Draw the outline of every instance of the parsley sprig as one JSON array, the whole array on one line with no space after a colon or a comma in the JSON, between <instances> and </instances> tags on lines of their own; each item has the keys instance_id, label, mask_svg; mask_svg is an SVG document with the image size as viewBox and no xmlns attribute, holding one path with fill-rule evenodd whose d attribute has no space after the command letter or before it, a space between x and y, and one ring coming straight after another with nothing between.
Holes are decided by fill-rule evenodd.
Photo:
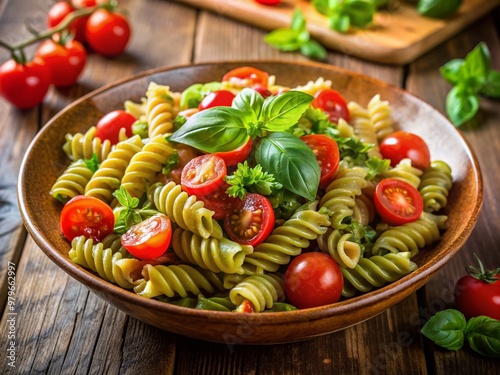
<instances>
[{"instance_id":1,"label":"parsley sprig","mask_svg":"<svg viewBox=\"0 0 500 375\"><path fill-rule=\"evenodd\" d=\"M225 180L230 186L226 191L227 194L232 197L237 197L242 199L248 191L258 193L262 195L271 195L275 191L280 189L284 186L275 180L274 175L264 171L259 163L253 168L249 166L247 161L245 160L243 164L239 163L235 172L231 175L226 176Z\"/></svg>"}]
</instances>

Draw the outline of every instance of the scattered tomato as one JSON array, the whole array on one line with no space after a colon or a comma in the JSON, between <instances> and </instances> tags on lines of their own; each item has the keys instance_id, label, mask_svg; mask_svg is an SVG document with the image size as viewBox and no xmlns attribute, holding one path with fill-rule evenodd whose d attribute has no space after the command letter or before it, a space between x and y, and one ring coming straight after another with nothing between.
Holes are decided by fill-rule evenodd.
<instances>
[{"instance_id":1,"label":"scattered tomato","mask_svg":"<svg viewBox=\"0 0 500 375\"><path fill-rule=\"evenodd\" d=\"M238 243L255 246L264 241L273 230L275 219L273 208L269 200L265 197L256 193L247 193L242 200L237 200L233 205L230 212L226 216L224 222L224 228L229 238Z\"/></svg>"},{"instance_id":2,"label":"scattered tomato","mask_svg":"<svg viewBox=\"0 0 500 375\"><path fill-rule=\"evenodd\" d=\"M132 126L136 120L133 115L123 110L116 110L106 114L97 122L95 136L102 140L100 141L109 140L113 145L119 143L119 133L121 128L125 128L127 137L131 137L133 135L132 130Z\"/></svg>"},{"instance_id":3,"label":"scattered tomato","mask_svg":"<svg viewBox=\"0 0 500 375\"><path fill-rule=\"evenodd\" d=\"M0 66L0 95L19 109L28 109L40 104L43 100L51 84L51 75L48 67L42 59L35 57L33 60L25 64L18 63L12 59L7 61Z\"/></svg>"},{"instance_id":4,"label":"scattered tomato","mask_svg":"<svg viewBox=\"0 0 500 375\"><path fill-rule=\"evenodd\" d=\"M319 252L308 252L298 256L291 261L285 273L284 282L285 293L289 302L297 308L302 309L321 306L337 302L340 298L343 287L343 276L339 265L327 254Z\"/></svg>"},{"instance_id":5,"label":"scattered tomato","mask_svg":"<svg viewBox=\"0 0 500 375\"><path fill-rule=\"evenodd\" d=\"M133 226L121 237L121 242L124 248L125 248L135 257L142 260L151 260L162 256L167 250L171 240L172 234L172 227L170 219L165 214L157 214Z\"/></svg>"},{"instance_id":6,"label":"scattered tomato","mask_svg":"<svg viewBox=\"0 0 500 375\"><path fill-rule=\"evenodd\" d=\"M210 194L214 192L223 185L225 176L227 172L224 160L219 156L212 154L208 154L199 156L193 159L183 168L181 176L181 185L184 191L191 195L202 196Z\"/></svg>"},{"instance_id":7,"label":"scattered tomato","mask_svg":"<svg viewBox=\"0 0 500 375\"><path fill-rule=\"evenodd\" d=\"M125 17L119 13L110 11L102 8L93 12L88 19L86 25L85 37L90 47L96 52L105 57L114 57L124 52L130 38L131 30L129 23Z\"/></svg>"},{"instance_id":8,"label":"scattered tomato","mask_svg":"<svg viewBox=\"0 0 500 375\"><path fill-rule=\"evenodd\" d=\"M412 162L412 166L423 170L430 166L430 152L426 143L422 138L415 134L403 131L397 131L384 138L380 144L380 151L383 157L391 160L391 165L394 166L398 164L402 159L409 158Z\"/></svg>"},{"instance_id":9,"label":"scattered tomato","mask_svg":"<svg viewBox=\"0 0 500 375\"><path fill-rule=\"evenodd\" d=\"M198 109L200 111L210 108L220 106L231 106L235 96L233 93L227 90L217 90L208 94L199 104Z\"/></svg>"},{"instance_id":10,"label":"scattered tomato","mask_svg":"<svg viewBox=\"0 0 500 375\"><path fill-rule=\"evenodd\" d=\"M233 82L244 87L249 87L260 86L266 88L268 87L269 73L260 70L253 67L245 66L243 67L236 68L226 73L222 78L222 82Z\"/></svg>"},{"instance_id":11,"label":"scattered tomato","mask_svg":"<svg viewBox=\"0 0 500 375\"><path fill-rule=\"evenodd\" d=\"M252 148L252 141L250 137L249 137L247 142L241 146L234 150L225 152L218 152L213 154L222 158L225 162L227 167L234 166L246 160L250 153Z\"/></svg>"},{"instance_id":12,"label":"scattered tomato","mask_svg":"<svg viewBox=\"0 0 500 375\"><path fill-rule=\"evenodd\" d=\"M94 197L79 195L67 202L61 211L60 222L61 229L65 237L71 242L75 237L83 235L88 238L92 238L95 241L99 242L105 237L113 232L115 220L113 210L104 202Z\"/></svg>"},{"instance_id":13,"label":"scattered tomato","mask_svg":"<svg viewBox=\"0 0 500 375\"><path fill-rule=\"evenodd\" d=\"M302 136L301 140L305 142L313 151L319 163L321 173L319 187L324 189L333 181L335 174L338 169L340 161L340 154L338 146L335 140L328 136L323 134L312 134L310 135Z\"/></svg>"},{"instance_id":14,"label":"scattered tomato","mask_svg":"<svg viewBox=\"0 0 500 375\"><path fill-rule=\"evenodd\" d=\"M348 109L347 104L345 100L341 94L337 91L333 89L322 89L317 92L314 96L314 98L311 104L314 108L322 109L326 113L327 113L331 122L337 124L340 118L344 119L345 121L349 122L350 118L350 113Z\"/></svg>"},{"instance_id":15,"label":"scattered tomato","mask_svg":"<svg viewBox=\"0 0 500 375\"><path fill-rule=\"evenodd\" d=\"M265 87L261 85L256 85L251 88L253 89L259 93L264 99L273 95L271 91Z\"/></svg>"},{"instance_id":16,"label":"scattered tomato","mask_svg":"<svg viewBox=\"0 0 500 375\"><path fill-rule=\"evenodd\" d=\"M423 200L418 190L406 182L395 178L388 178L380 181L376 187L374 197L374 203L377 211L385 222L391 225L397 226L417 220L423 211Z\"/></svg>"}]
</instances>

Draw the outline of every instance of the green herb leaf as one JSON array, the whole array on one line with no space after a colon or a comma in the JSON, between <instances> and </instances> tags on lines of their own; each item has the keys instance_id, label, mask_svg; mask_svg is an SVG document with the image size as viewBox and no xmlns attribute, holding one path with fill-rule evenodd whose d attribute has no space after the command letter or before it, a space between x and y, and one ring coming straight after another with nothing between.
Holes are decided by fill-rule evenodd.
<instances>
[{"instance_id":1,"label":"green herb leaf","mask_svg":"<svg viewBox=\"0 0 500 375\"><path fill-rule=\"evenodd\" d=\"M171 154L168 158L165 164L162 169L162 174L166 176L170 175L173 169L177 168L179 165L179 155L177 151L177 150Z\"/></svg>"},{"instance_id":2,"label":"green herb leaf","mask_svg":"<svg viewBox=\"0 0 500 375\"><path fill-rule=\"evenodd\" d=\"M181 110L189 108L196 108L200 103L206 95L213 91L220 89L221 83L219 82L212 82L205 84L194 84L185 89L181 94L179 106Z\"/></svg>"},{"instance_id":3,"label":"green herb leaf","mask_svg":"<svg viewBox=\"0 0 500 375\"><path fill-rule=\"evenodd\" d=\"M460 70L460 83L467 87L467 90L477 92L488 79L491 64L489 51L485 43L481 42L470 52L466 56Z\"/></svg>"},{"instance_id":4,"label":"green herb leaf","mask_svg":"<svg viewBox=\"0 0 500 375\"><path fill-rule=\"evenodd\" d=\"M443 78L450 84L455 85L460 81L460 76L461 68L464 63L464 59L453 59L444 65L440 68L440 72Z\"/></svg>"},{"instance_id":5,"label":"green herb leaf","mask_svg":"<svg viewBox=\"0 0 500 375\"><path fill-rule=\"evenodd\" d=\"M241 113L247 123L252 122L256 123L259 119L264 101L263 97L255 90L249 88L245 88L233 99L232 107L238 109Z\"/></svg>"},{"instance_id":6,"label":"green herb leaf","mask_svg":"<svg viewBox=\"0 0 500 375\"><path fill-rule=\"evenodd\" d=\"M477 352L485 356L493 358L500 358L500 321L486 316L478 316L470 319L467 323L465 331L465 335L472 349Z\"/></svg>"},{"instance_id":7,"label":"green herb leaf","mask_svg":"<svg viewBox=\"0 0 500 375\"><path fill-rule=\"evenodd\" d=\"M305 32L303 31L307 32L307 27L305 18L300 8L296 7L293 14L290 26L291 29L300 33Z\"/></svg>"},{"instance_id":8,"label":"green herb leaf","mask_svg":"<svg viewBox=\"0 0 500 375\"><path fill-rule=\"evenodd\" d=\"M221 106L207 109L200 112L190 117L184 125L169 137L170 141L186 144L206 152L222 152L234 150L248 141L247 129L244 122L241 112L234 108Z\"/></svg>"},{"instance_id":9,"label":"green herb leaf","mask_svg":"<svg viewBox=\"0 0 500 375\"><path fill-rule=\"evenodd\" d=\"M388 159L382 159L375 157L371 157L366 161L366 165L368 169L368 172L366 178L368 180L370 180L374 178L378 175L386 171L390 168L390 160Z\"/></svg>"},{"instance_id":10,"label":"green herb leaf","mask_svg":"<svg viewBox=\"0 0 500 375\"><path fill-rule=\"evenodd\" d=\"M89 169L94 173L98 170L99 166L99 161L96 153L93 153L92 158L90 159L85 159L84 161L88 169Z\"/></svg>"},{"instance_id":11,"label":"green herb leaf","mask_svg":"<svg viewBox=\"0 0 500 375\"><path fill-rule=\"evenodd\" d=\"M446 111L450 119L456 127L460 126L471 119L477 112L479 108L479 99L477 95L466 90L461 86L454 86L447 95L446 102Z\"/></svg>"},{"instance_id":12,"label":"green herb leaf","mask_svg":"<svg viewBox=\"0 0 500 375\"><path fill-rule=\"evenodd\" d=\"M226 176L225 180L230 186L226 191L227 194L232 197L236 197L243 199L247 191L258 193L262 195L271 195L273 191L281 189L282 185L278 182L276 182L274 176L262 170L262 166L259 164L252 168L248 166L248 162L244 160L244 163L239 163L235 172L231 175Z\"/></svg>"},{"instance_id":13,"label":"green herb leaf","mask_svg":"<svg viewBox=\"0 0 500 375\"><path fill-rule=\"evenodd\" d=\"M276 96L271 96L265 99L260 119L263 123L263 129L270 131L286 131L296 124L304 112L309 106L313 99L313 97L306 93L298 91L289 91Z\"/></svg>"},{"instance_id":14,"label":"green herb leaf","mask_svg":"<svg viewBox=\"0 0 500 375\"><path fill-rule=\"evenodd\" d=\"M462 313L453 309L450 309L439 312L431 317L427 323L423 327L421 331L423 335L433 341L438 345L446 348L450 350L458 350L463 346L464 338L464 331L466 327L466 319Z\"/></svg>"},{"instance_id":15,"label":"green herb leaf","mask_svg":"<svg viewBox=\"0 0 500 375\"><path fill-rule=\"evenodd\" d=\"M148 123L144 121L138 120L132 124L132 134L137 135L138 135L143 139L148 138Z\"/></svg>"},{"instance_id":16,"label":"green herb leaf","mask_svg":"<svg viewBox=\"0 0 500 375\"><path fill-rule=\"evenodd\" d=\"M301 43L299 40L299 34L297 31L286 28L280 28L274 30L269 33L264 37L264 41L271 46L282 51L287 52L291 52L296 51L300 49Z\"/></svg>"},{"instance_id":17,"label":"green herb leaf","mask_svg":"<svg viewBox=\"0 0 500 375\"><path fill-rule=\"evenodd\" d=\"M364 28L371 24L376 10L375 3L371 0L344 0L344 14L349 17L351 26L358 28Z\"/></svg>"},{"instance_id":18,"label":"green herb leaf","mask_svg":"<svg viewBox=\"0 0 500 375\"><path fill-rule=\"evenodd\" d=\"M500 98L500 71L494 70L490 70L490 71L486 80L486 81L481 88L479 92L483 95L493 98Z\"/></svg>"},{"instance_id":19,"label":"green herb leaf","mask_svg":"<svg viewBox=\"0 0 500 375\"><path fill-rule=\"evenodd\" d=\"M270 133L267 137L263 138L257 146L255 156L257 163L261 165L264 170L274 175L276 181L282 183L285 188L309 200L315 200L319 183L320 173L319 165L315 156L311 149L302 141L290 133L277 132L275 133Z\"/></svg>"},{"instance_id":20,"label":"green herb leaf","mask_svg":"<svg viewBox=\"0 0 500 375\"><path fill-rule=\"evenodd\" d=\"M330 28L341 33L346 33L349 29L351 25L350 19L348 15L341 13L340 13L332 15L329 19L329 24Z\"/></svg>"},{"instance_id":21,"label":"green herb leaf","mask_svg":"<svg viewBox=\"0 0 500 375\"><path fill-rule=\"evenodd\" d=\"M119 186L121 187L113 193L113 196L115 196L120 204L120 205L129 209L133 209L137 207L139 204L139 199L135 197L132 197L128 192L123 186Z\"/></svg>"},{"instance_id":22,"label":"green herb leaf","mask_svg":"<svg viewBox=\"0 0 500 375\"><path fill-rule=\"evenodd\" d=\"M323 46L317 42L313 40L309 40L309 41L303 44L300 48L301 53L307 57L311 58L312 59L321 61L326 60L328 56L327 52Z\"/></svg>"},{"instance_id":23,"label":"green herb leaf","mask_svg":"<svg viewBox=\"0 0 500 375\"><path fill-rule=\"evenodd\" d=\"M427 17L438 18L445 18L449 17L455 13L458 9L462 3L462 0L419 0L417 7L417 11L422 15Z\"/></svg>"}]
</instances>

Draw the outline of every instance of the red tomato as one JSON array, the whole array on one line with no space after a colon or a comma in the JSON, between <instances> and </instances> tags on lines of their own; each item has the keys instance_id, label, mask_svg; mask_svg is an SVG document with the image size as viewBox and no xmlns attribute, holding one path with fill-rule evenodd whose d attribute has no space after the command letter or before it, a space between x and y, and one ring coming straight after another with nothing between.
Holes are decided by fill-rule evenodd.
<instances>
[{"instance_id":1,"label":"red tomato","mask_svg":"<svg viewBox=\"0 0 500 375\"><path fill-rule=\"evenodd\" d=\"M226 191L229 186L225 181L221 187L220 187L214 192L208 195L198 196L197 195L197 199L203 201L205 208L214 211L213 219L217 220L221 220L225 218L227 214L231 211L232 206L240 200L238 198L230 197L226 194Z\"/></svg>"},{"instance_id":2,"label":"red tomato","mask_svg":"<svg viewBox=\"0 0 500 375\"><path fill-rule=\"evenodd\" d=\"M391 160L391 165L394 166L398 164L401 160L407 158L411 159L413 166L422 170L430 166L430 152L426 143L422 138L415 134L403 131L397 131L384 138L380 144L380 151L383 157Z\"/></svg>"},{"instance_id":3,"label":"red tomato","mask_svg":"<svg viewBox=\"0 0 500 375\"><path fill-rule=\"evenodd\" d=\"M47 16L47 23L50 29L51 28L56 26L63 21L66 16L76 9L69 3L65 1L59 1L54 4L49 10ZM74 39L82 43L86 42L85 41L85 30L86 24L88 17L80 17L71 22L69 28L70 32L74 34Z\"/></svg>"},{"instance_id":4,"label":"red tomato","mask_svg":"<svg viewBox=\"0 0 500 375\"><path fill-rule=\"evenodd\" d=\"M199 104L198 109L200 111L210 108L220 106L231 106L235 95L231 92L227 90L216 90L207 95Z\"/></svg>"},{"instance_id":5,"label":"red tomato","mask_svg":"<svg viewBox=\"0 0 500 375\"><path fill-rule=\"evenodd\" d=\"M271 91L265 87L260 85L256 85L256 86L251 87L260 94L264 99L268 97L273 95Z\"/></svg>"},{"instance_id":6,"label":"red tomato","mask_svg":"<svg viewBox=\"0 0 500 375\"><path fill-rule=\"evenodd\" d=\"M247 193L242 200L237 200L232 207L231 211L226 216L224 222L224 227L229 238L238 243L256 246L267 238L274 228L275 218L271 202L265 197L256 193Z\"/></svg>"},{"instance_id":7,"label":"red tomato","mask_svg":"<svg viewBox=\"0 0 500 375\"><path fill-rule=\"evenodd\" d=\"M142 260L151 260L162 256L167 250L171 240L172 234L172 227L170 219L165 214L157 214L133 226L121 237L121 242L124 248L125 248L135 257Z\"/></svg>"},{"instance_id":8,"label":"red tomato","mask_svg":"<svg viewBox=\"0 0 500 375\"><path fill-rule=\"evenodd\" d=\"M19 109L26 109L34 107L42 102L51 84L51 75L49 69L43 60L35 57L34 60L25 64L18 63L12 59L7 61L0 66L0 95Z\"/></svg>"},{"instance_id":9,"label":"red tomato","mask_svg":"<svg viewBox=\"0 0 500 375\"><path fill-rule=\"evenodd\" d=\"M277 5L281 3L281 0L254 0L258 3L265 5L269 5L273 6Z\"/></svg>"},{"instance_id":10,"label":"red tomato","mask_svg":"<svg viewBox=\"0 0 500 375\"><path fill-rule=\"evenodd\" d=\"M225 162L227 167L234 166L238 164L243 162L247 158L251 151L252 147L252 141L250 137L249 137L247 142L241 146L234 150L225 152L218 152L213 154L222 158Z\"/></svg>"},{"instance_id":11,"label":"red tomato","mask_svg":"<svg viewBox=\"0 0 500 375\"><path fill-rule=\"evenodd\" d=\"M254 311L253 306L249 300L244 300L234 311L234 312L245 313L253 313Z\"/></svg>"},{"instance_id":12,"label":"red tomato","mask_svg":"<svg viewBox=\"0 0 500 375\"><path fill-rule=\"evenodd\" d=\"M79 195L67 202L61 211L60 222L61 229L65 237L71 242L75 237L83 235L87 238L91 238L95 241L99 242L105 237L113 232L115 219L112 208L102 201L94 197Z\"/></svg>"},{"instance_id":13,"label":"red tomato","mask_svg":"<svg viewBox=\"0 0 500 375\"><path fill-rule=\"evenodd\" d=\"M52 79L52 83L57 87L67 87L73 85L77 80L85 66L86 60L86 53L85 49L81 43L75 40L68 41L64 46L51 40L46 40L36 49L36 55L45 61L51 73Z\"/></svg>"},{"instance_id":14,"label":"red tomato","mask_svg":"<svg viewBox=\"0 0 500 375\"><path fill-rule=\"evenodd\" d=\"M423 200L418 190L406 182L395 178L388 178L380 181L376 187L374 197L374 203L377 211L385 222L391 225L397 226L417 220L423 211Z\"/></svg>"},{"instance_id":15,"label":"red tomato","mask_svg":"<svg viewBox=\"0 0 500 375\"><path fill-rule=\"evenodd\" d=\"M181 176L181 185L184 191L191 195L202 196L210 194L214 192L223 185L225 176L227 172L225 163L223 159L213 154L209 154L199 156L193 159L183 168Z\"/></svg>"},{"instance_id":16,"label":"red tomato","mask_svg":"<svg viewBox=\"0 0 500 375\"><path fill-rule=\"evenodd\" d=\"M123 53L129 41L131 33L131 29L129 23L125 17L119 13L111 12L105 9L98 9L92 13L87 22L85 36L90 47L96 52L105 57L114 57Z\"/></svg>"},{"instance_id":17,"label":"red tomato","mask_svg":"<svg viewBox=\"0 0 500 375\"><path fill-rule=\"evenodd\" d=\"M223 76L222 81L227 82L233 81L246 87L250 87L259 86L266 88L268 87L268 83L269 75L268 73L255 68L253 67L245 66L243 67L236 68L228 72Z\"/></svg>"},{"instance_id":18,"label":"red tomato","mask_svg":"<svg viewBox=\"0 0 500 375\"><path fill-rule=\"evenodd\" d=\"M322 89L317 92L314 96L314 98L311 104L314 108L318 108L322 110L327 113L331 122L336 124L340 118L341 118L348 122L350 119L350 113L347 107L346 101L343 97L338 91L331 89Z\"/></svg>"},{"instance_id":19,"label":"red tomato","mask_svg":"<svg viewBox=\"0 0 500 375\"><path fill-rule=\"evenodd\" d=\"M131 114L122 110L116 110L106 114L97 122L95 136L99 138L103 141L107 139L112 143L110 144L115 144L119 142L119 133L121 128L125 128L127 136L132 136L132 124L136 121L135 117Z\"/></svg>"},{"instance_id":20,"label":"red tomato","mask_svg":"<svg viewBox=\"0 0 500 375\"><path fill-rule=\"evenodd\" d=\"M338 168L340 160L340 154L338 146L335 140L328 136L323 134L312 134L310 135L302 136L301 140L305 142L313 151L319 163L321 173L319 187L324 190L333 179Z\"/></svg>"},{"instance_id":21,"label":"red tomato","mask_svg":"<svg viewBox=\"0 0 500 375\"><path fill-rule=\"evenodd\" d=\"M343 276L340 268L333 258L327 254L319 252L308 252L300 255L293 259L289 265L285 273L284 282L285 293L290 303L300 309L309 308L326 305L337 302L340 298L343 287Z\"/></svg>"}]
</instances>

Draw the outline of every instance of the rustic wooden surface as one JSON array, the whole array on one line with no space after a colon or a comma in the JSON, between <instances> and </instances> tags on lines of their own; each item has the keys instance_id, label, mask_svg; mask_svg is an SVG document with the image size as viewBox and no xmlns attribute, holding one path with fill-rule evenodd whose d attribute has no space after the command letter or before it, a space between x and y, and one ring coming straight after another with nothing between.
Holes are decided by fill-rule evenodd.
<instances>
[{"instance_id":1,"label":"rustic wooden surface","mask_svg":"<svg viewBox=\"0 0 500 375\"><path fill-rule=\"evenodd\" d=\"M42 106L28 111L17 111L0 98L0 301L3 312L0 328L0 373L87 374L330 374L498 374L499 362L481 357L467 348L454 352L435 347L419 333L422 320L441 309L452 306L452 290L454 282L465 273L464 268L473 261L473 252L477 253L489 268L500 266L499 236L500 206L497 193L500 188L500 159L497 151L500 147L500 107L497 101L482 99L480 116L461 129L479 159L484 179L484 202L477 226L464 247L437 276L415 294L380 315L346 330L300 343L273 346L235 347L192 340L160 331L134 319L106 304L50 262L24 231L17 208L15 186L22 157L34 135L52 116L73 100L109 82L154 67L210 61L272 58L298 61L305 58L297 54L280 53L262 42L266 31L231 20L224 16L166 0L122 0L119 4L128 10L133 28L133 37L125 54L112 60L92 54L78 85L66 90L51 90ZM494 68L500 69L499 11L497 10L414 62L404 66L381 65L360 60L345 54L329 52L328 63L373 76L409 90L443 112L446 94L450 88L439 75L438 68L450 59L462 57L480 41L485 41L490 48ZM22 24L28 20L41 29L51 0L0 0L0 38L12 44L28 36ZM10 261L16 268L15 319L15 369L8 366L9 326L6 306L7 270ZM9 57L3 49L0 53L0 63Z\"/></svg>"}]
</instances>

